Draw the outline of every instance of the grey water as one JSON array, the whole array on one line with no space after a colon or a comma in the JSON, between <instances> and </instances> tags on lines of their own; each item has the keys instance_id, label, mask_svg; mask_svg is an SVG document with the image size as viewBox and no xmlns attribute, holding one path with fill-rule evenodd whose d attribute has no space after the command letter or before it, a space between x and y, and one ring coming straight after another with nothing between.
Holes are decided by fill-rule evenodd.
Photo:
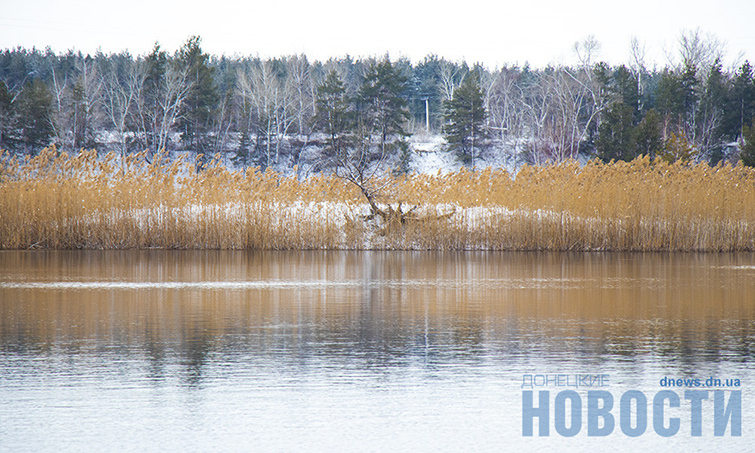
<instances>
[{"instance_id":1,"label":"grey water","mask_svg":"<svg viewBox=\"0 0 755 453\"><path fill-rule=\"evenodd\" d=\"M537 451L633 450L754 451L755 407L755 254L515 253L489 252L314 252L170 251L0 251L0 451ZM615 428L604 437L587 435L587 391L607 391L614 399ZM649 402L647 430L634 438L621 431L620 397L632 389L645 393ZM539 435L537 417L533 436L523 436L523 393L550 391L549 436ZM723 436L714 436L714 390L719 389L731 405L734 392L741 392L741 436L736 436L730 419ZM556 429L554 396L567 389L582 397L581 417L572 418L573 405L563 419L579 421L575 437L563 436ZM665 406L665 427L673 417L679 419L679 431L666 439L653 430L653 396L666 389L679 394L681 407ZM701 402L701 436L693 435L694 411L684 392L703 388L710 396ZM569 387L559 377L586 376L606 376L601 387ZM662 379L701 379L702 386L667 387ZM704 385L708 378L721 379L717 385ZM637 426L637 402L630 411Z\"/></svg>"}]
</instances>

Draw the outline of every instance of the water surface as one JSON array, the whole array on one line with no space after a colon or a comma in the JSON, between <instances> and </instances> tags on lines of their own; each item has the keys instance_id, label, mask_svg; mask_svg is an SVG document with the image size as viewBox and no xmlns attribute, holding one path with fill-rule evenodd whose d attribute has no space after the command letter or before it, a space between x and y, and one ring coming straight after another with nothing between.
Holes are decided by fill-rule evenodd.
<instances>
[{"instance_id":1,"label":"water surface","mask_svg":"<svg viewBox=\"0 0 755 453\"><path fill-rule=\"evenodd\" d=\"M471 451L597 449L628 451L636 448L747 451L753 448L755 329L755 256L751 254L693 254L418 252L25 251L0 254L0 451ZM550 437L522 437L522 384L524 375L587 374L608 374L616 404L625 390L640 390L653 398L663 377L740 379L742 403L742 437L713 437L713 396L703 405L703 436L691 437L689 406L667 410L667 416L681 418L681 432L667 440L649 430L638 438L628 438L618 427L606 438L588 437L584 428L574 439L557 435L552 425ZM555 394L565 388L541 387Z\"/></svg>"}]
</instances>

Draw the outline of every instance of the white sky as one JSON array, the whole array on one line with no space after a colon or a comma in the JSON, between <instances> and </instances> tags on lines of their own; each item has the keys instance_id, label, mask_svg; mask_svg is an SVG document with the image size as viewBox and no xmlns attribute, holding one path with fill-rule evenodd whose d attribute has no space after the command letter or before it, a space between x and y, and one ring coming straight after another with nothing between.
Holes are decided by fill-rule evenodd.
<instances>
[{"instance_id":1,"label":"white sky","mask_svg":"<svg viewBox=\"0 0 755 453\"><path fill-rule=\"evenodd\" d=\"M275 0L259 1L203 0L168 1L158 0L0 0L0 49L17 47L50 47L57 52L73 49L92 54L99 48L107 53L127 50L135 55L147 54L157 40L169 52L178 49L190 35L201 35L203 50L216 55L240 55L281 56L304 52L311 59L325 60L330 57L381 55L388 51L392 58L406 56L416 63L432 52L451 60L466 59L467 63L481 62L490 68L528 61L536 68L551 63L574 63L573 44L592 34L602 45L599 58L612 64L629 63L629 40L636 35L646 47L648 66L666 64L668 52L676 54L676 44L682 30L699 29L715 36L726 44L728 65L740 59L755 60L755 0L632 0L621 2L606 0L538 0L530 1L462 0L452 1L374 0L370 2L355 0Z\"/></svg>"}]
</instances>

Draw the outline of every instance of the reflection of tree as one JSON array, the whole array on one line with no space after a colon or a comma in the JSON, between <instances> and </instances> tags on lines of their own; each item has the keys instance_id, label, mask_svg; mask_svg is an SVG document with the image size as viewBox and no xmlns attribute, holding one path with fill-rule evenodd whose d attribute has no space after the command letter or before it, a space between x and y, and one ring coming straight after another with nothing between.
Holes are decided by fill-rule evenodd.
<instances>
[{"instance_id":1,"label":"reflection of tree","mask_svg":"<svg viewBox=\"0 0 755 453\"><path fill-rule=\"evenodd\" d=\"M164 342L162 342L160 338L154 336L154 332L150 330L146 333L145 344L144 343L145 354L149 362L149 368L147 374L147 378L151 381L155 382L164 380L166 376L165 369L166 364L169 360L166 353L167 348Z\"/></svg>"},{"instance_id":2,"label":"reflection of tree","mask_svg":"<svg viewBox=\"0 0 755 453\"><path fill-rule=\"evenodd\" d=\"M503 360L539 360L546 357L595 361L663 361L683 371L709 363L754 361L755 353L755 282L747 279L746 256L717 256L535 253L530 254L350 252L327 253L153 252L5 253L1 265L41 280L63 269L71 280L161 282L257 281L262 282L323 281L327 286L277 287L238 290L200 289L111 290L104 300L102 290L60 290L35 293L28 289L0 288L0 354L20 357L89 356L108 351L143 352L151 366L147 372L151 379L161 379L172 362L184 368L187 386L201 385L209 365L242 357L301 368L323 358L337 366L375 369L490 357ZM95 340L96 349L85 346Z\"/></svg>"},{"instance_id":3,"label":"reflection of tree","mask_svg":"<svg viewBox=\"0 0 755 453\"><path fill-rule=\"evenodd\" d=\"M203 376L203 368L207 361L208 354L215 349L213 346L213 336L207 334L206 328L199 326L195 326L189 329L182 344L182 353L185 354L186 376L187 385L191 387L197 387L202 384Z\"/></svg>"}]
</instances>

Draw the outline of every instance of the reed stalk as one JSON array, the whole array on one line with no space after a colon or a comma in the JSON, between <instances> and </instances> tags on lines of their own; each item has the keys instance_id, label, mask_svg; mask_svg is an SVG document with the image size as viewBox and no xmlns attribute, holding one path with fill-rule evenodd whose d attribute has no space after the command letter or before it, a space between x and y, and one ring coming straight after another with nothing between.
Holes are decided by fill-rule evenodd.
<instances>
[{"instance_id":1,"label":"reed stalk","mask_svg":"<svg viewBox=\"0 0 755 453\"><path fill-rule=\"evenodd\" d=\"M448 174L393 177L379 200L388 212L399 212L400 216L376 218L356 186L334 176L320 175L303 180L253 169L243 172L231 172L216 159L200 171L194 171L194 163L159 156L148 164L144 154L132 154L122 161L114 154L99 156L93 150L71 155L50 148L33 158L20 159L0 152L0 249L48 248L53 249L355 249L657 251L755 251L755 171L742 166L672 163L646 158L610 164L591 162L581 167L576 161L541 167L524 166L515 177L503 170L461 171Z\"/></svg>"}]
</instances>

